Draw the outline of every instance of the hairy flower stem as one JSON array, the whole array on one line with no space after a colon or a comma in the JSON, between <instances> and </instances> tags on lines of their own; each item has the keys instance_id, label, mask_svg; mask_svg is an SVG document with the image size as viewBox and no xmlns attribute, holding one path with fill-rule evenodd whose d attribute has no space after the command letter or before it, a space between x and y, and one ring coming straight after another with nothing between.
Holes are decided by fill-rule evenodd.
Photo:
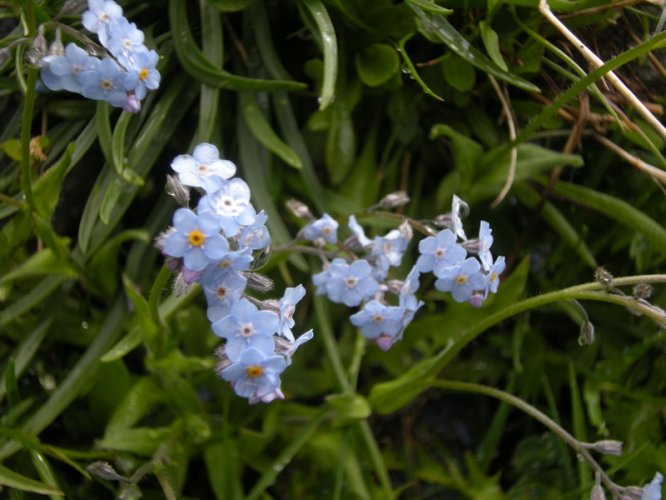
<instances>
[{"instance_id":1,"label":"hairy flower stem","mask_svg":"<svg viewBox=\"0 0 666 500\"><path fill-rule=\"evenodd\" d=\"M536 420L540 422L552 432L563 440L594 469L604 483L614 495L620 495L625 488L613 482L605 472L602 467L590 454L587 450L589 445L578 440L556 422L539 410L525 401L507 392L491 387L473 383L445 380L435 380L432 385L437 388L481 394L496 398L521 410Z\"/></svg>"}]
</instances>

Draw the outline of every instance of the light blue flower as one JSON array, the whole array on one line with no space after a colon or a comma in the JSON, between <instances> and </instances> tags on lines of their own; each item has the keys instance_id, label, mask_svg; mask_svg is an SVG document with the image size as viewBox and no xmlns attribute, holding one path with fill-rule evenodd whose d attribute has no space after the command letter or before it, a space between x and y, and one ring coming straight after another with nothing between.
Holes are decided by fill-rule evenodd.
<instances>
[{"instance_id":1,"label":"light blue flower","mask_svg":"<svg viewBox=\"0 0 666 500\"><path fill-rule=\"evenodd\" d=\"M460 198L454 194L452 200L452 208L451 219L453 232L462 240L467 240L467 237L464 231L460 214L468 208L467 204Z\"/></svg>"},{"instance_id":2,"label":"light blue flower","mask_svg":"<svg viewBox=\"0 0 666 500\"><path fill-rule=\"evenodd\" d=\"M115 107L122 107L125 103L127 99L127 89L125 86L125 72L110 58L105 58L97 63L95 68L81 72L79 76L79 80L82 85L81 91L84 96L90 99L103 100L108 102Z\"/></svg>"},{"instance_id":3,"label":"light blue flower","mask_svg":"<svg viewBox=\"0 0 666 500\"><path fill-rule=\"evenodd\" d=\"M137 28L135 23L131 23L124 17L119 17L110 21L107 25L107 30L108 38L105 47L126 67L131 64L135 53L148 51L144 44L144 35L142 31Z\"/></svg>"},{"instance_id":4,"label":"light blue flower","mask_svg":"<svg viewBox=\"0 0 666 500\"><path fill-rule=\"evenodd\" d=\"M367 247L372 243L370 239L366 236L364 231L362 227L358 223L354 215L350 215L348 219L348 226L357 242L359 247Z\"/></svg>"},{"instance_id":5,"label":"light blue flower","mask_svg":"<svg viewBox=\"0 0 666 500\"><path fill-rule=\"evenodd\" d=\"M102 45L107 46L108 36L108 27L111 21L122 18L123 11L121 7L115 2L111 0L88 0L88 6L89 10L85 11L82 16L82 23L85 28L94 33L96 33Z\"/></svg>"},{"instance_id":6,"label":"light blue flower","mask_svg":"<svg viewBox=\"0 0 666 500\"><path fill-rule=\"evenodd\" d=\"M274 311L260 310L247 299L243 298L234 304L230 314L215 322L212 327L216 335L226 339L225 351L230 360L238 362L242 353L248 349L255 349L266 355L274 354L274 347L273 334L277 333L280 325L278 316Z\"/></svg>"},{"instance_id":7,"label":"light blue flower","mask_svg":"<svg viewBox=\"0 0 666 500\"><path fill-rule=\"evenodd\" d=\"M189 209L181 208L174 213L174 230L164 238L164 253L172 257L183 258L185 267L192 271L203 271L208 265L224 258L229 250L228 243L219 233L219 225L215 220L197 215Z\"/></svg>"},{"instance_id":8,"label":"light blue flower","mask_svg":"<svg viewBox=\"0 0 666 500\"><path fill-rule=\"evenodd\" d=\"M480 266L479 262L476 258L470 257L457 266L444 268L435 283L436 289L443 292L451 292L453 299L457 302L465 302L469 300L474 292L478 290L485 290L485 277L480 271Z\"/></svg>"},{"instance_id":9,"label":"light blue flower","mask_svg":"<svg viewBox=\"0 0 666 500\"><path fill-rule=\"evenodd\" d=\"M213 192L208 194L201 199L198 206L198 212L202 214L209 214L217 218L226 237L230 238L236 236L242 227L252 225L255 221L256 217L256 213L254 208L250 202L250 188L242 179L234 178L220 184L220 188Z\"/></svg>"},{"instance_id":10,"label":"light blue flower","mask_svg":"<svg viewBox=\"0 0 666 500\"><path fill-rule=\"evenodd\" d=\"M202 188L207 192L213 192L221 187L215 180L223 180L231 178L236 172L236 167L231 161L219 159L219 151L216 146L206 143L202 143L195 147L193 155L179 155L172 161L171 166L174 171L178 173L179 179L183 185Z\"/></svg>"},{"instance_id":11,"label":"light blue flower","mask_svg":"<svg viewBox=\"0 0 666 500\"><path fill-rule=\"evenodd\" d=\"M238 238L238 244L240 248L250 248L253 250L261 250L267 248L271 243L271 237L265 224L267 220L267 216L263 210L257 214L254 222L250 225L242 229Z\"/></svg>"},{"instance_id":12,"label":"light blue flower","mask_svg":"<svg viewBox=\"0 0 666 500\"><path fill-rule=\"evenodd\" d=\"M402 322L403 312L401 307L385 305L377 300L371 300L364 305L360 311L350 316L350 320L353 325L361 329L362 336L370 340L376 340L381 336L393 338L397 336L402 330Z\"/></svg>"},{"instance_id":13,"label":"light blue flower","mask_svg":"<svg viewBox=\"0 0 666 500\"><path fill-rule=\"evenodd\" d=\"M69 43L66 47L64 56L48 56L41 60L42 68L42 80L47 87L52 90L59 90L63 89L72 92L81 93L83 88L78 76L83 72L95 70L100 60L91 56L84 50L73 43ZM44 72L47 67L50 72L50 74ZM50 78L51 74L57 80Z\"/></svg>"},{"instance_id":14,"label":"light blue flower","mask_svg":"<svg viewBox=\"0 0 666 500\"><path fill-rule=\"evenodd\" d=\"M280 388L281 382L279 376L287 366L284 356L270 355L254 348L249 348L240 355L238 360L220 371L220 377L230 382L236 394L249 399L252 404L260 401L269 402L277 398L283 398Z\"/></svg>"},{"instance_id":15,"label":"light blue flower","mask_svg":"<svg viewBox=\"0 0 666 500\"><path fill-rule=\"evenodd\" d=\"M373 270L368 261L361 259L355 261L350 265L340 258L335 258L327 269L313 276L313 281L318 288L317 295L326 294L331 301L344 304L350 307L359 305L362 301L370 298L377 292L379 285L372 275Z\"/></svg>"},{"instance_id":16,"label":"light blue flower","mask_svg":"<svg viewBox=\"0 0 666 500\"><path fill-rule=\"evenodd\" d=\"M490 268L488 278L488 291L492 293L496 293L500 282L499 277L505 269L506 265L504 256L499 256Z\"/></svg>"},{"instance_id":17,"label":"light blue flower","mask_svg":"<svg viewBox=\"0 0 666 500\"><path fill-rule=\"evenodd\" d=\"M467 254L463 247L457 243L455 234L449 228L441 231L435 236L430 236L424 239L419 242L419 249L420 255L416 263L416 268L421 272L433 272L437 275L442 272L445 268L458 265L464 260Z\"/></svg>"},{"instance_id":18,"label":"light blue flower","mask_svg":"<svg viewBox=\"0 0 666 500\"><path fill-rule=\"evenodd\" d=\"M337 230L339 225L338 222L325 212L322 217L308 224L303 230L302 234L304 239L314 242L320 239L332 244L337 243Z\"/></svg>"},{"instance_id":19,"label":"light blue flower","mask_svg":"<svg viewBox=\"0 0 666 500\"><path fill-rule=\"evenodd\" d=\"M404 254L411 238L411 228L408 223L403 223L400 228L392 230L384 236L377 236L372 240L371 245L370 257L374 265L374 277L379 280L385 279L388 274L389 267L396 267L400 265Z\"/></svg>"},{"instance_id":20,"label":"light blue flower","mask_svg":"<svg viewBox=\"0 0 666 500\"><path fill-rule=\"evenodd\" d=\"M233 306L239 301L243 294L247 285L247 279L238 272L233 270L221 269L210 265L203 273L200 280L201 284L208 303L207 314L209 321L214 322L230 314Z\"/></svg>"},{"instance_id":21,"label":"light blue flower","mask_svg":"<svg viewBox=\"0 0 666 500\"><path fill-rule=\"evenodd\" d=\"M652 481L643 487L641 498L641 500L661 500L662 496L662 488L663 476L660 472L656 472L654 477Z\"/></svg>"},{"instance_id":22,"label":"light blue flower","mask_svg":"<svg viewBox=\"0 0 666 500\"><path fill-rule=\"evenodd\" d=\"M144 98L149 90L156 90L159 86L161 77L156 68L159 58L158 54L152 50L151 51L135 53L131 58L132 63L128 70L125 82L126 87L132 90L139 100Z\"/></svg>"}]
</instances>

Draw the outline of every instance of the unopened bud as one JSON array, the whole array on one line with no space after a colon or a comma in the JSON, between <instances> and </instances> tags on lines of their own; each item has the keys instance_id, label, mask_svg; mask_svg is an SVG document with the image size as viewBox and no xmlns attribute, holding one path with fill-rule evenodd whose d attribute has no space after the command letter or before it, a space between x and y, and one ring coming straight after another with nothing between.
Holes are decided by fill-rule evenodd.
<instances>
[{"instance_id":1,"label":"unopened bud","mask_svg":"<svg viewBox=\"0 0 666 500\"><path fill-rule=\"evenodd\" d=\"M56 29L56 37L54 42L50 46L48 56L64 56L65 50L62 41L61 29Z\"/></svg>"},{"instance_id":2,"label":"unopened bud","mask_svg":"<svg viewBox=\"0 0 666 500\"><path fill-rule=\"evenodd\" d=\"M595 280L606 288L611 288L613 284L613 275L603 267L598 267L595 271Z\"/></svg>"},{"instance_id":3,"label":"unopened bud","mask_svg":"<svg viewBox=\"0 0 666 500\"><path fill-rule=\"evenodd\" d=\"M80 12L85 8L87 3L86 0L67 0L63 5L58 14L60 16L67 15L76 14Z\"/></svg>"},{"instance_id":4,"label":"unopened bud","mask_svg":"<svg viewBox=\"0 0 666 500\"><path fill-rule=\"evenodd\" d=\"M652 294L653 289L651 285L647 283L638 283L633 289L633 294L635 298L640 299L649 299Z\"/></svg>"},{"instance_id":5,"label":"unopened bud","mask_svg":"<svg viewBox=\"0 0 666 500\"><path fill-rule=\"evenodd\" d=\"M187 208L189 205L190 194L189 189L184 186L180 181L177 176L167 175L166 192L175 199L178 204L182 206Z\"/></svg>"},{"instance_id":6,"label":"unopened bud","mask_svg":"<svg viewBox=\"0 0 666 500\"><path fill-rule=\"evenodd\" d=\"M605 500L606 498L605 493L601 484L601 478L599 473L597 472L595 476L595 484L591 491L590 500Z\"/></svg>"},{"instance_id":7,"label":"unopened bud","mask_svg":"<svg viewBox=\"0 0 666 500\"><path fill-rule=\"evenodd\" d=\"M244 275L247 279L247 286L256 290L263 293L270 291L273 287L273 281L269 278L263 275L257 273L249 272L245 272Z\"/></svg>"},{"instance_id":8,"label":"unopened bud","mask_svg":"<svg viewBox=\"0 0 666 500\"><path fill-rule=\"evenodd\" d=\"M396 191L385 196L375 205L370 208L384 208L388 209L403 206L409 203L410 199L405 191Z\"/></svg>"},{"instance_id":9,"label":"unopened bud","mask_svg":"<svg viewBox=\"0 0 666 500\"><path fill-rule=\"evenodd\" d=\"M123 105L123 110L129 113L136 114L141 110L141 102L135 94L128 94L125 102Z\"/></svg>"},{"instance_id":10,"label":"unopened bud","mask_svg":"<svg viewBox=\"0 0 666 500\"><path fill-rule=\"evenodd\" d=\"M101 461L97 461L87 466L86 470L92 474L102 479L113 481L117 481L128 482L128 480L116 472L114 469L109 463Z\"/></svg>"},{"instance_id":11,"label":"unopened bud","mask_svg":"<svg viewBox=\"0 0 666 500\"><path fill-rule=\"evenodd\" d=\"M411 240L413 236L413 230L411 224L406 219L398 228L399 231L401 236L407 240Z\"/></svg>"},{"instance_id":12,"label":"unopened bud","mask_svg":"<svg viewBox=\"0 0 666 500\"><path fill-rule=\"evenodd\" d=\"M579 345L584 346L593 344L595 340L595 327L591 322L586 320L581 326L579 339L578 340Z\"/></svg>"},{"instance_id":13,"label":"unopened bud","mask_svg":"<svg viewBox=\"0 0 666 500\"><path fill-rule=\"evenodd\" d=\"M44 36L44 27L39 25L38 33L33 40L31 44L31 47L27 53L26 56L30 64L37 66L40 62L42 58L46 55L47 51L47 44L46 40Z\"/></svg>"},{"instance_id":14,"label":"unopened bud","mask_svg":"<svg viewBox=\"0 0 666 500\"><path fill-rule=\"evenodd\" d=\"M601 440L593 443L584 443L584 447L591 450L604 454L618 456L622 455L623 442L615 440Z\"/></svg>"},{"instance_id":15,"label":"unopened bud","mask_svg":"<svg viewBox=\"0 0 666 500\"><path fill-rule=\"evenodd\" d=\"M635 486L630 486L622 489L622 500L641 500L644 498L648 498L651 500L655 500L648 497L643 497L643 488Z\"/></svg>"},{"instance_id":16,"label":"unopened bud","mask_svg":"<svg viewBox=\"0 0 666 500\"><path fill-rule=\"evenodd\" d=\"M309 208L309 207L300 201L295 199L291 199L286 202L286 206L289 211L296 217L301 219L314 220L314 217Z\"/></svg>"}]
</instances>

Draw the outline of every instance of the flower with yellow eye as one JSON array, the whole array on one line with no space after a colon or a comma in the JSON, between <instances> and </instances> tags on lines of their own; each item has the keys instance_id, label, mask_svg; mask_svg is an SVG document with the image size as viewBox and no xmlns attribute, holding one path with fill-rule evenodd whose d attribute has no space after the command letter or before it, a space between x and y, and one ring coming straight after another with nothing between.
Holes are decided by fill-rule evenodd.
<instances>
[{"instance_id":1,"label":"flower with yellow eye","mask_svg":"<svg viewBox=\"0 0 666 500\"><path fill-rule=\"evenodd\" d=\"M181 208L174 213L174 230L165 237L163 249L164 253L172 257L183 258L184 266L191 271L202 271L210 264L223 260L229 251L228 242L219 234L220 228L218 222L214 219L203 216L199 216L189 209Z\"/></svg>"}]
</instances>

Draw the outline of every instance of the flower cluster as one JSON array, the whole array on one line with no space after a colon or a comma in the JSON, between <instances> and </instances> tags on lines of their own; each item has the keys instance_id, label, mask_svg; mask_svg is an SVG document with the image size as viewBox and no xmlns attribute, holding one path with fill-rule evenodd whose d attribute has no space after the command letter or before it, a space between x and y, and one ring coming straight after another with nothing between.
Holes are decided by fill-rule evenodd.
<instances>
[{"instance_id":1,"label":"flower cluster","mask_svg":"<svg viewBox=\"0 0 666 500\"><path fill-rule=\"evenodd\" d=\"M157 89L160 82L160 75L156 68L159 57L155 50L149 50L144 44L144 33L122 15L122 8L112 0L88 0L88 9L83 13L82 22L84 27L97 35L99 41L106 50L105 56L100 58L72 43L63 48L59 30L56 36L56 42L52 44L48 55L40 60L40 73L42 82L50 90L65 90L80 94L90 99L108 101L112 106L120 107L129 112L138 112L141 106L140 102L149 91Z\"/></svg>"},{"instance_id":2,"label":"flower cluster","mask_svg":"<svg viewBox=\"0 0 666 500\"><path fill-rule=\"evenodd\" d=\"M415 295L420 285L419 279L422 273L433 272L436 278L435 286L439 291L450 292L456 302L468 302L478 308L490 293L496 293L499 283L499 277L505 267L505 258L501 256L494 260L490 250L493 240L489 224L482 220L479 238L468 240L462 226L460 211L467 206L460 198L454 196L452 213L436 218L435 223L446 228L419 241L420 256L404 280L389 279L390 268L399 266L413 235L411 223L407 219L397 228L384 235L369 239L353 214L349 217L348 226L353 235L341 246L346 257L336 257L329 261L323 252L324 270L312 277L319 295L326 295L332 302L344 304L349 307L361 306L360 311L350 316L351 322L360 329L363 336L377 343L382 350L387 350L401 338L405 329L423 303ZM300 234L305 239L323 249L327 243L336 244L338 224L327 213L322 218L310 221ZM406 203L406 196L401 196L399 203Z\"/></svg>"},{"instance_id":3,"label":"flower cluster","mask_svg":"<svg viewBox=\"0 0 666 500\"><path fill-rule=\"evenodd\" d=\"M207 314L216 335L227 341L216 353L220 359L217 372L224 379L230 382L236 394L249 399L250 403L267 402L284 397L280 388L280 374L291 362L292 355L300 345L312 338L312 329L296 339L293 334L295 306L306 293L302 285L286 289L282 298L278 300L260 301L246 294L247 287L267 288L267 279L253 272L257 254L267 251L271 241L266 225L267 215L262 211L257 213L250 200L250 189L242 179L233 177L237 169L232 162L220 159L218 149L213 145L204 143L197 146L192 155L181 155L175 158L171 165L178 177L169 177L169 190L184 207L175 212L172 227L159 237L158 246L167 257L172 270L179 271L185 283L199 282L208 302ZM195 211L189 208L189 187L197 188L202 194Z\"/></svg>"}]
</instances>

